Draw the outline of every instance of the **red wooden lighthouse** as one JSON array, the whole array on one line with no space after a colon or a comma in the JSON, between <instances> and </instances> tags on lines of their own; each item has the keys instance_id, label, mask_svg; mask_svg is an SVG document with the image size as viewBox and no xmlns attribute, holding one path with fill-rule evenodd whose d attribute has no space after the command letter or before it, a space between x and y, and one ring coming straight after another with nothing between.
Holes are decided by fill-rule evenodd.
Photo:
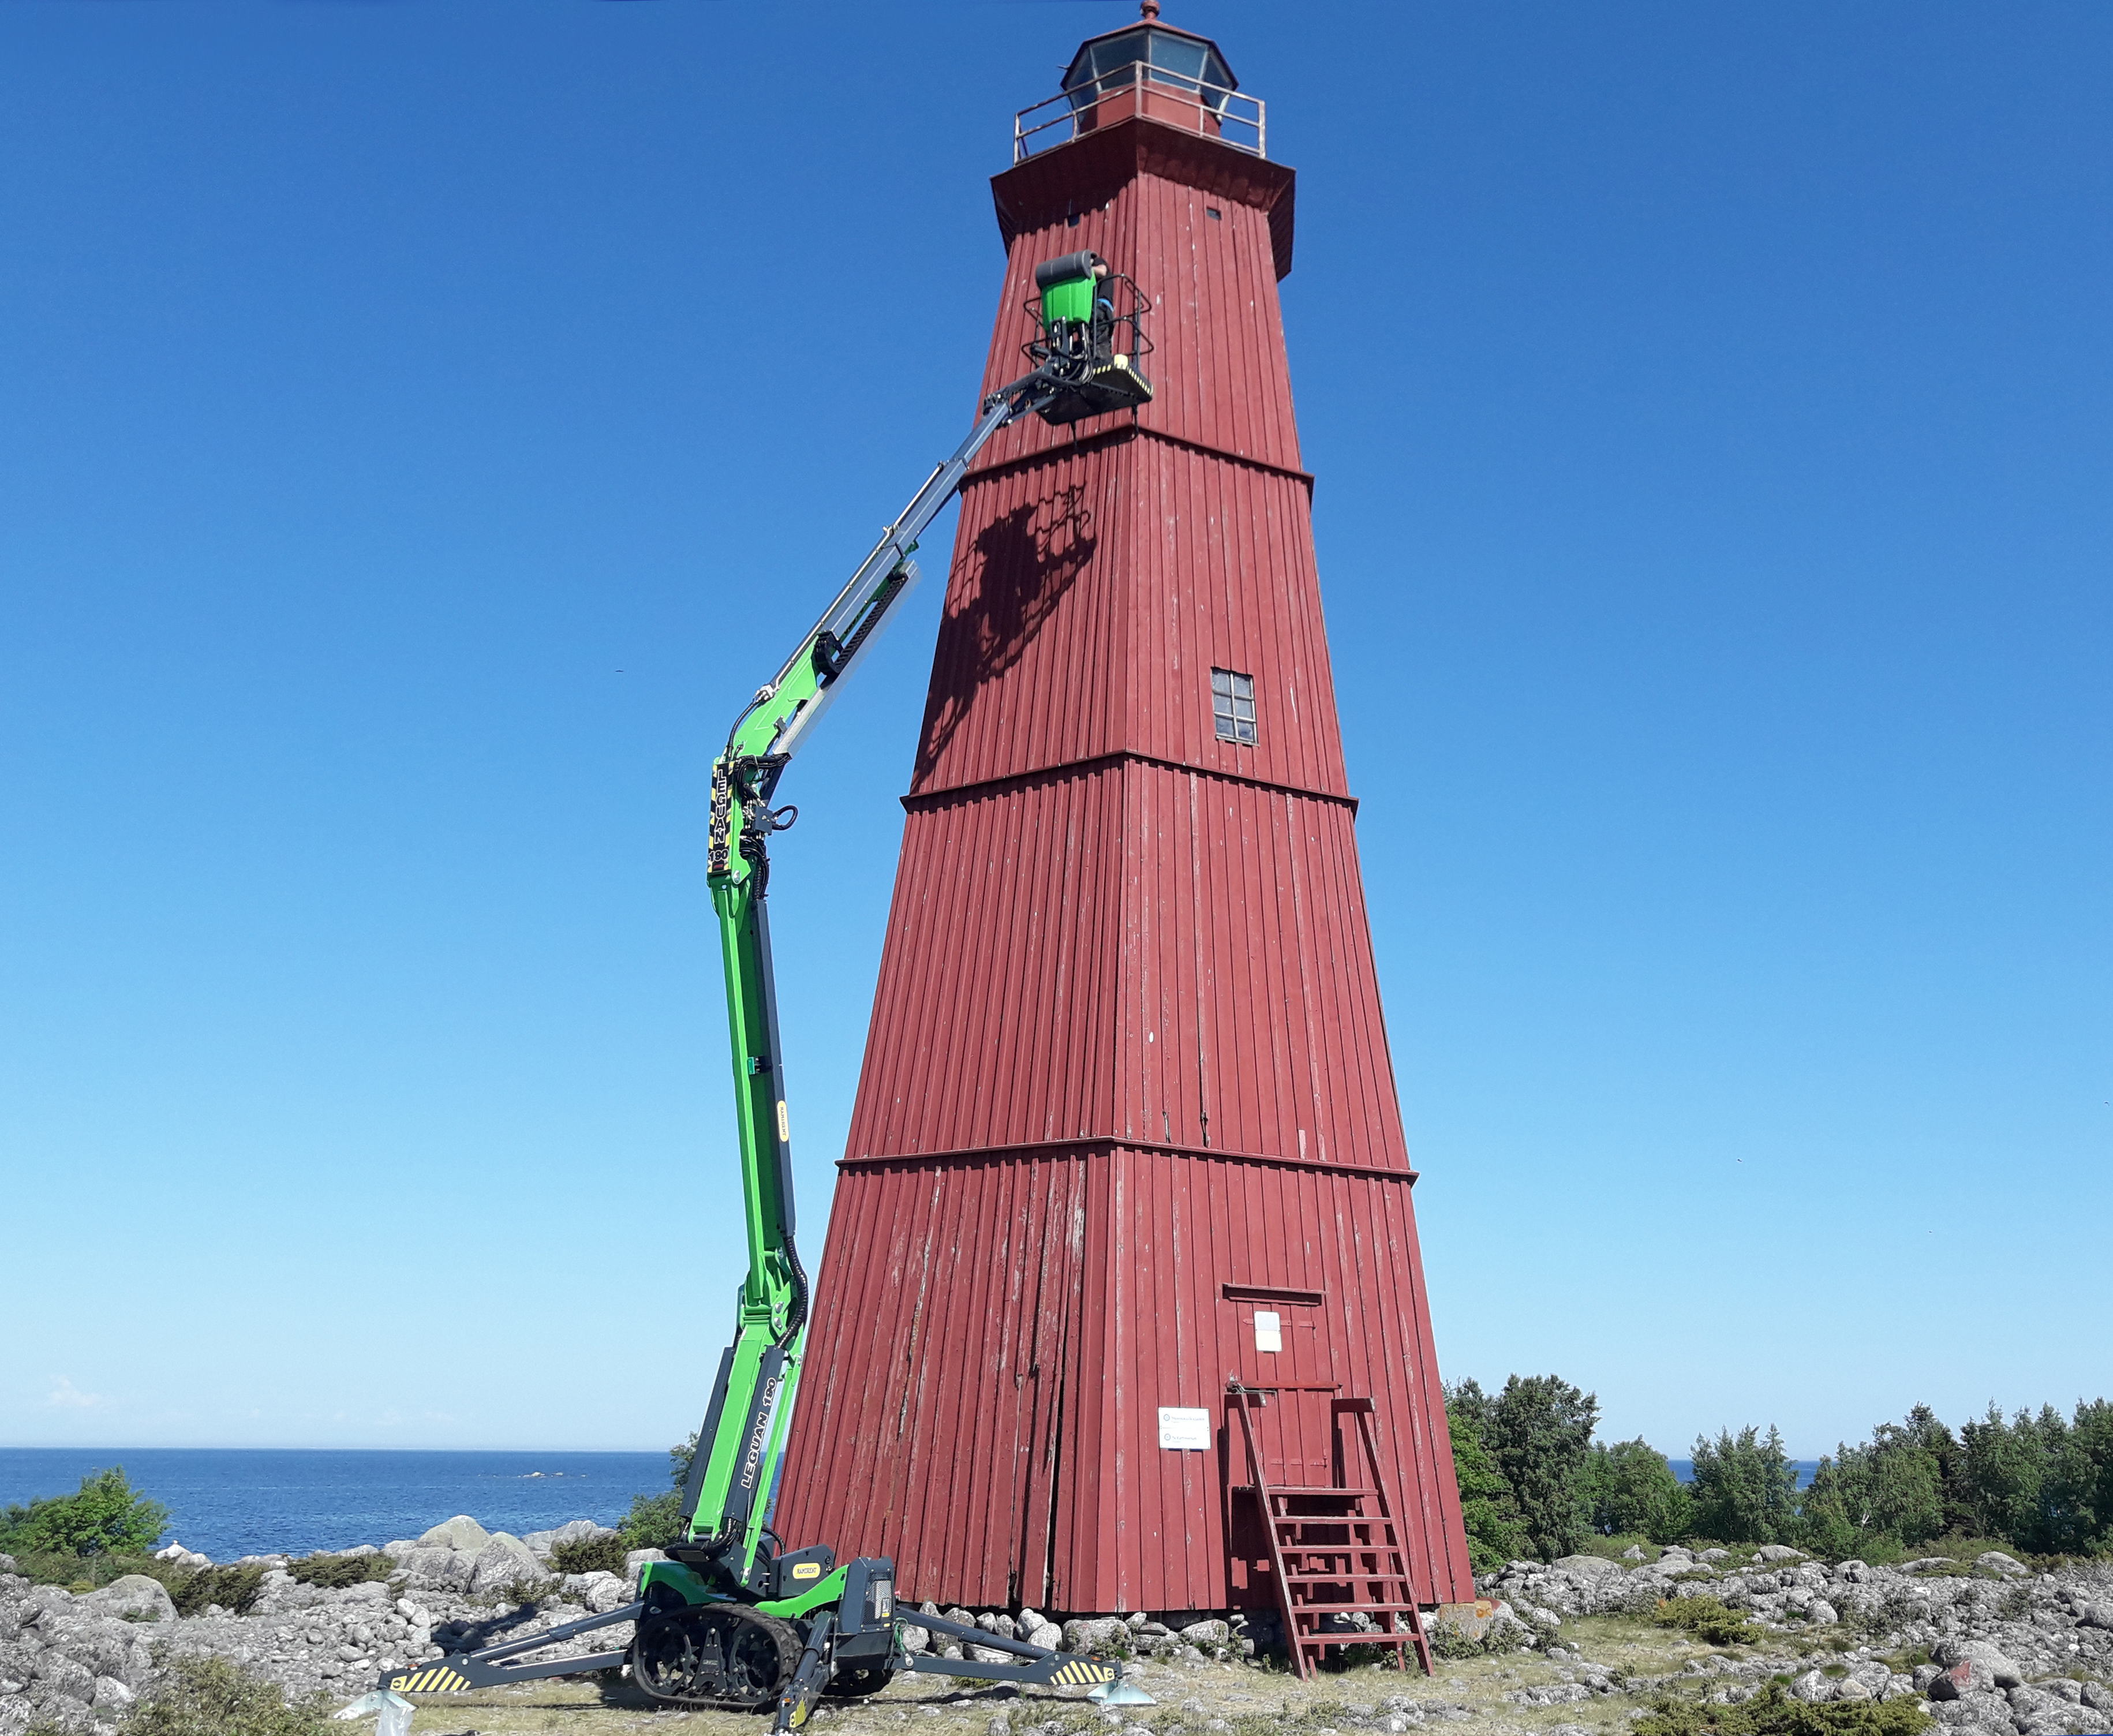
<instances>
[{"instance_id":1,"label":"red wooden lighthouse","mask_svg":"<svg viewBox=\"0 0 2113 1736\"><path fill-rule=\"evenodd\" d=\"M864 1067L830 1221L777 1529L790 1539L895 1558L903 1597L1071 1612L1209 1611L1274 1603L1302 1571L1300 1516L1387 1514L1415 1603L1472 1597L1412 1203L1412 1182L1382 1018L1337 719L1276 287L1291 266L1294 173L1267 157L1263 106L1241 92L1214 43L1146 19L1082 45L1058 97L1016 121L1014 166L992 184L1008 258L983 390L1020 375L1038 262L1090 248L1151 298L1148 405L1060 427L1020 422L986 448L965 486Z\"/></svg>"}]
</instances>

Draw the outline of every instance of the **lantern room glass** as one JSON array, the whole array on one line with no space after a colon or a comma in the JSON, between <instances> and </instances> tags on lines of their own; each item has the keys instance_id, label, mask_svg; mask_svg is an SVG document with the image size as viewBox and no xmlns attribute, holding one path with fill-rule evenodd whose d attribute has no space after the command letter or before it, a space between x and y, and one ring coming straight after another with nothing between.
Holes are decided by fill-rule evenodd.
<instances>
[{"instance_id":1,"label":"lantern room glass","mask_svg":"<svg viewBox=\"0 0 2113 1736\"><path fill-rule=\"evenodd\" d=\"M1084 43L1065 75L1063 88L1075 111L1091 107L1104 93L1132 85L1141 66L1150 81L1183 92L1214 114L1223 116L1228 93L1238 84L1216 45L1207 39L1151 25L1141 25Z\"/></svg>"}]
</instances>

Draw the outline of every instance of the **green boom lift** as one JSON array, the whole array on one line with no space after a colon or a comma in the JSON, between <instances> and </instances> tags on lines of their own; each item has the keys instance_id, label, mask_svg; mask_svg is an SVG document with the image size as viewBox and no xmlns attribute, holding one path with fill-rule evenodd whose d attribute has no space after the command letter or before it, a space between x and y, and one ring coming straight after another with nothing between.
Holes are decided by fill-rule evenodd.
<instances>
[{"instance_id":1,"label":"green boom lift","mask_svg":"<svg viewBox=\"0 0 2113 1736\"><path fill-rule=\"evenodd\" d=\"M969 437L931 476L774 677L741 712L712 770L707 874L720 935L733 1068L748 1269L737 1296L735 1342L723 1352L682 1499L684 1539L641 1569L638 1601L606 1614L384 1675L381 1685L401 1693L446 1692L628 1665L634 1682L668 1705L777 1708L776 1729L802 1726L820 1694L869 1694L903 1669L989 1680L1093 1688L1116 1681L1117 1668L920 1615L917 1624L1019 1659L1005 1664L906 1652L894 1617L892 1561L865 1557L839 1564L827 1545L786 1550L769 1524L805 1344L810 1287L797 1251L788 1110L766 914L769 837L792 824L797 810L770 805L785 768L917 576L911 558L919 537L958 489L970 462L997 431L1031 412L1058 425L1148 402L1152 390L1135 364L1148 347L1139 325L1148 303L1096 253L1078 251L1038 267L1030 371L988 397ZM584 1633L625 1622L637 1624L629 1650L553 1658L541 1655Z\"/></svg>"}]
</instances>

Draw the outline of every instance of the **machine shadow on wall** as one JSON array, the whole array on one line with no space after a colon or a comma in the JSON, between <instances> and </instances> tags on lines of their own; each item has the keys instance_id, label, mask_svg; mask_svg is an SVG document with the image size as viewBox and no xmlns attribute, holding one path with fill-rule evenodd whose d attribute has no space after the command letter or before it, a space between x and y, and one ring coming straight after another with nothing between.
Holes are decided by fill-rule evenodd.
<instances>
[{"instance_id":1,"label":"machine shadow on wall","mask_svg":"<svg viewBox=\"0 0 2113 1736\"><path fill-rule=\"evenodd\" d=\"M1094 554L1098 542L1083 484L1073 483L1043 500L1021 505L995 520L974 540L964 583L949 600L940 628L934 664L947 677L933 681L917 756L913 787L930 774L985 688L1014 667Z\"/></svg>"}]
</instances>

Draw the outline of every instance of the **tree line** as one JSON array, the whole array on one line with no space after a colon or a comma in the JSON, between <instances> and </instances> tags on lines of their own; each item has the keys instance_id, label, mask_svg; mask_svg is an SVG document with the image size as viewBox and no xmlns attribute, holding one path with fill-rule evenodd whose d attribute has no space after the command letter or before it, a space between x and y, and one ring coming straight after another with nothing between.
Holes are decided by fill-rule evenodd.
<instances>
[{"instance_id":1,"label":"tree line","mask_svg":"<svg viewBox=\"0 0 2113 1736\"><path fill-rule=\"evenodd\" d=\"M1513 1377L1493 1396L1471 1378L1447 1389L1449 1424L1471 1556L1478 1572L1528 1555L1548 1561L1581 1550L1590 1535L1632 1536L1662 1544L1705 1540L1729 1545L1789 1544L1827 1559L1887 1559L1946 1538L1984 1539L2038 1555L2113 1556L2113 1401L2080 1401L2067 1419L2050 1405L2006 1419L1997 1406L1954 1433L1926 1406L1915 1406L1901 1422L1877 1424L1869 1439L1822 1459L1811 1483L1802 1489L1777 1428L1743 1427L1694 1442L1692 1483L1682 1483L1665 1456L1641 1438L1609 1445L1595 1440L1597 1397L1555 1376Z\"/></svg>"}]
</instances>

